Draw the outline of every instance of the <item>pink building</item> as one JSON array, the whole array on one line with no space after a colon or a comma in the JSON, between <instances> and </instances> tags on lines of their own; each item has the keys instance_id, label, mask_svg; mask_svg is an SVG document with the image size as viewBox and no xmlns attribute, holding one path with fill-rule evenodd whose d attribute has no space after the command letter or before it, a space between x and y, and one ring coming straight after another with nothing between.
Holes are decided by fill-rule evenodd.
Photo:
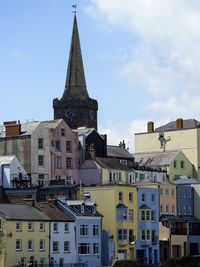
<instances>
[{"instance_id":1,"label":"pink building","mask_svg":"<svg viewBox=\"0 0 200 267\"><path fill-rule=\"evenodd\" d=\"M50 185L69 184L79 183L78 168L78 163L77 150L78 140L76 134L72 132L72 131L62 118L57 120L45 121L41 122L45 128L49 129L50 149L50 156L51 174Z\"/></svg>"}]
</instances>

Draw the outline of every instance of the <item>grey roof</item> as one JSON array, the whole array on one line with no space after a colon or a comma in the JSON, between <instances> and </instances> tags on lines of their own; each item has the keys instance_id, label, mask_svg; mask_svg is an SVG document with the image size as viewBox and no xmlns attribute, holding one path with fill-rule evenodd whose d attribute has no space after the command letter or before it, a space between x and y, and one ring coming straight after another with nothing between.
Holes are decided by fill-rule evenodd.
<instances>
[{"instance_id":1,"label":"grey roof","mask_svg":"<svg viewBox=\"0 0 200 267\"><path fill-rule=\"evenodd\" d=\"M188 120L183 120L183 129L188 129L199 128L200 126L200 122L194 119L186 119ZM164 131L177 130L176 125L176 121L172 121L165 125L159 127L154 130L156 131Z\"/></svg>"},{"instance_id":2,"label":"grey roof","mask_svg":"<svg viewBox=\"0 0 200 267\"><path fill-rule=\"evenodd\" d=\"M164 214L160 216L160 220L163 221L179 222L199 222L200 224L200 220L193 216L180 216L172 215Z\"/></svg>"},{"instance_id":3,"label":"grey roof","mask_svg":"<svg viewBox=\"0 0 200 267\"><path fill-rule=\"evenodd\" d=\"M55 119L57 120L42 121L41 120L42 125L46 128L52 129L57 127L62 121L62 119Z\"/></svg>"},{"instance_id":4,"label":"grey roof","mask_svg":"<svg viewBox=\"0 0 200 267\"><path fill-rule=\"evenodd\" d=\"M31 135L40 123L39 121L34 121L32 122L22 123L21 126L21 132L20 136L22 136ZM5 128L4 126L0 126L0 138L3 137L5 137Z\"/></svg>"},{"instance_id":5,"label":"grey roof","mask_svg":"<svg viewBox=\"0 0 200 267\"><path fill-rule=\"evenodd\" d=\"M80 44L79 37L77 22L76 15L74 17L73 31L72 32L71 45L68 64L67 74L65 86L65 90L63 94L62 99L64 101L68 99L68 97L75 98L84 99L88 99L89 97L86 86L86 82L85 78L84 69Z\"/></svg>"},{"instance_id":6,"label":"grey roof","mask_svg":"<svg viewBox=\"0 0 200 267\"><path fill-rule=\"evenodd\" d=\"M129 152L129 151L120 146L108 145L107 146L107 156L110 157L123 158L127 158L134 159L132 155Z\"/></svg>"},{"instance_id":7,"label":"grey roof","mask_svg":"<svg viewBox=\"0 0 200 267\"><path fill-rule=\"evenodd\" d=\"M9 164L10 164L15 157L16 156L12 155L10 156L0 156L0 165Z\"/></svg>"},{"instance_id":8,"label":"grey roof","mask_svg":"<svg viewBox=\"0 0 200 267\"><path fill-rule=\"evenodd\" d=\"M24 204L0 204L0 214L8 219L13 220L33 220L44 221L49 220L49 218L43 214L36 208L30 205Z\"/></svg>"},{"instance_id":9,"label":"grey roof","mask_svg":"<svg viewBox=\"0 0 200 267\"><path fill-rule=\"evenodd\" d=\"M130 171L130 169L119 162L117 159L103 158L96 157L95 160L102 168L111 169L115 169L119 170Z\"/></svg>"},{"instance_id":10,"label":"grey roof","mask_svg":"<svg viewBox=\"0 0 200 267\"><path fill-rule=\"evenodd\" d=\"M150 153L143 153L133 154L134 158L136 163L138 163L138 166L141 167L145 166L146 167L159 167L169 165L177 156L177 155L182 152L179 150L175 150L177 151L158 152Z\"/></svg>"}]
</instances>

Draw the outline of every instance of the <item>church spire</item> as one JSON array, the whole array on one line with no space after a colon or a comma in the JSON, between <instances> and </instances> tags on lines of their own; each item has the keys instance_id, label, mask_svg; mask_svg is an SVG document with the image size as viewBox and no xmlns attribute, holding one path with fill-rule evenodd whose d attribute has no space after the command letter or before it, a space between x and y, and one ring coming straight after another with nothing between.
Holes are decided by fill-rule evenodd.
<instances>
[{"instance_id":1,"label":"church spire","mask_svg":"<svg viewBox=\"0 0 200 267\"><path fill-rule=\"evenodd\" d=\"M88 92L87 92L85 76L81 50L80 42L79 37L77 21L76 14L74 16L73 30L72 32L71 45L68 64L67 74L66 78L65 89L62 98L63 102L64 101L70 97L73 98L85 99L89 98Z\"/></svg>"}]
</instances>

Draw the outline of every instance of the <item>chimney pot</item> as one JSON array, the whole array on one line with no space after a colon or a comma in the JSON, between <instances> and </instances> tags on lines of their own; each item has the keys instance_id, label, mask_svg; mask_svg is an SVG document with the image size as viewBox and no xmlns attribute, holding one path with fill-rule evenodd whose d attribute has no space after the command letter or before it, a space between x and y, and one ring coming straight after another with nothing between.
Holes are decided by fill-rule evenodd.
<instances>
[{"instance_id":1,"label":"chimney pot","mask_svg":"<svg viewBox=\"0 0 200 267\"><path fill-rule=\"evenodd\" d=\"M183 129L183 119L182 118L178 118L176 121L176 129Z\"/></svg>"}]
</instances>

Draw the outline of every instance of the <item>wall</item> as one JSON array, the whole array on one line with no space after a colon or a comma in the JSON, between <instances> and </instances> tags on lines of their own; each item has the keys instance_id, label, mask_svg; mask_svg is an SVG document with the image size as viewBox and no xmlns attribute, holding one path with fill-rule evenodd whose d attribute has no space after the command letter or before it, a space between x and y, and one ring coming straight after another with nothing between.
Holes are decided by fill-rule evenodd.
<instances>
[{"instance_id":1,"label":"wall","mask_svg":"<svg viewBox=\"0 0 200 267\"><path fill-rule=\"evenodd\" d=\"M200 184L192 184L192 186L194 189L194 216L200 220L200 204L199 206L200 200Z\"/></svg>"}]
</instances>

